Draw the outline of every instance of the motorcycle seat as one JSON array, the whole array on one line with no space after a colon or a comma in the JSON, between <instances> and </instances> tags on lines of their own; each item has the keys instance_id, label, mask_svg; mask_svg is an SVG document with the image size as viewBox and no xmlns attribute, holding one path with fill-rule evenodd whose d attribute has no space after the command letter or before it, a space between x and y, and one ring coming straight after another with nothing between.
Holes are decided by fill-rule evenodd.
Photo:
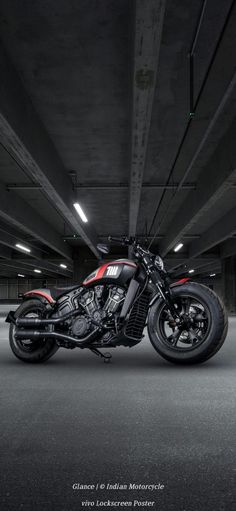
<instances>
[{"instance_id":1,"label":"motorcycle seat","mask_svg":"<svg viewBox=\"0 0 236 511\"><path fill-rule=\"evenodd\" d=\"M77 283L76 285L64 287L56 287L50 288L50 292L52 297L54 300L58 300L61 296L70 292L79 287Z\"/></svg>"}]
</instances>

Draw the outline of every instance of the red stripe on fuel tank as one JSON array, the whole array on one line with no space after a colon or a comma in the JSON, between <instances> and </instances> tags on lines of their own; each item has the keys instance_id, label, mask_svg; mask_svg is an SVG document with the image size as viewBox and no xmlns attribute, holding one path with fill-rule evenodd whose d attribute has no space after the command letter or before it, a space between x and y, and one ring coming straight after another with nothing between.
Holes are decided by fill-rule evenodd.
<instances>
[{"instance_id":1,"label":"red stripe on fuel tank","mask_svg":"<svg viewBox=\"0 0 236 511\"><path fill-rule=\"evenodd\" d=\"M86 285L94 281L98 280L102 278L108 266L113 265L121 265L119 264L127 265L131 267L136 268L136 263L117 261L119 262L114 261L112 262L110 262L103 265L98 269L96 276L91 278L90 280L86 281L83 282L83 285Z\"/></svg>"}]
</instances>

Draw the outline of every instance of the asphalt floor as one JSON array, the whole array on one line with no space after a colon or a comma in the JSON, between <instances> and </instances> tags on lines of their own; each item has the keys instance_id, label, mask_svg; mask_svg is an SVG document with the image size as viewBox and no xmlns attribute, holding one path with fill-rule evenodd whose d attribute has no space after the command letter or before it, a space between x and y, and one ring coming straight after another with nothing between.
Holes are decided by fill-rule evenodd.
<instances>
[{"instance_id":1,"label":"asphalt floor","mask_svg":"<svg viewBox=\"0 0 236 511\"><path fill-rule=\"evenodd\" d=\"M143 342L132 349L118 348L112 350L112 363L105 364L88 350L59 350L51 360L41 365L25 364L16 359L10 350L8 342L8 325L4 323L5 310L1 305L0 324L0 473L0 511L31 510L75 511L85 509L154 509L160 511L232 511L236 509L236 391L236 317L230 317L228 335L224 345L216 356L205 364L192 367L178 367L168 363L158 356L146 336ZM160 484L162 489L130 489L129 484ZM73 489L73 485L95 485L94 489ZM106 489L108 484L123 484L123 488ZM122 506L113 506L111 502L127 502L133 504Z\"/></svg>"}]
</instances>

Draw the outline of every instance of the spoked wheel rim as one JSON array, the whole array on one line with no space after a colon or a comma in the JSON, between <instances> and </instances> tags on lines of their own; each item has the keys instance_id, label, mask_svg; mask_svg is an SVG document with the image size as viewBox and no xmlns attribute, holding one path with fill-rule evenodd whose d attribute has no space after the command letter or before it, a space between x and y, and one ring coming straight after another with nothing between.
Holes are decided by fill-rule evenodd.
<instances>
[{"instance_id":1,"label":"spoked wheel rim","mask_svg":"<svg viewBox=\"0 0 236 511\"><path fill-rule=\"evenodd\" d=\"M45 341L44 339L37 340L27 339L21 340L16 338L15 335L15 327L14 325L13 332L14 340L21 349L22 350L29 353L35 352L34 351L39 348L42 347ZM21 315L20 317L35 318L40 318L42 313L41 309L36 308L34 310L27 312L26 313Z\"/></svg>"},{"instance_id":2,"label":"spoked wheel rim","mask_svg":"<svg viewBox=\"0 0 236 511\"><path fill-rule=\"evenodd\" d=\"M180 322L174 320L164 302L159 314L156 334L159 338L161 334L161 341L171 350L177 352L189 352L194 350L206 341L211 325L211 316L209 308L204 300L197 298L193 295L187 294L176 297L174 305L180 317Z\"/></svg>"}]
</instances>

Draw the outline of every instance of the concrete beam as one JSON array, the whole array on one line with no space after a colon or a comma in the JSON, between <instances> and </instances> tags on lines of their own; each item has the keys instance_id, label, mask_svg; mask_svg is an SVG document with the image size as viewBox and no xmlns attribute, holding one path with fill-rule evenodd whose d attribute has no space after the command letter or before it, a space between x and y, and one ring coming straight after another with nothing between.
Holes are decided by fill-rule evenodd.
<instances>
[{"instance_id":1,"label":"concrete beam","mask_svg":"<svg viewBox=\"0 0 236 511\"><path fill-rule=\"evenodd\" d=\"M4 224L0 223L0 245L4 245L4 247L9 247L14 250L9 252L11 255L12 259L18 259L19 261L31 263L31 257L32 259L32 265L36 266L40 264L40 267L45 268L47 267L58 272L58 268L60 269L60 273L66 277L70 277L73 272L73 265L64 258L59 258L54 255L49 255L31 245L30 241L22 236L17 234L17 231L11 228L4 226ZM25 252L15 246L17 243L21 243L27 247L30 248L31 252L26 254ZM68 267L65 269L61 268L60 265L62 263ZM9 232L5 230L8 228ZM7 257L9 260L10 256Z\"/></svg>"},{"instance_id":2,"label":"concrete beam","mask_svg":"<svg viewBox=\"0 0 236 511\"><path fill-rule=\"evenodd\" d=\"M23 262L19 260L13 259L9 260L1 259L0 262L0 271L6 271L6 277L9 270L10 271L14 271L35 277L42 278L42 279L46 276L54 278L59 278L59 272L57 272L48 268L40 268L38 264L38 260L35 265L35 266L31 264L29 266L28 262ZM42 269L42 273L35 273L33 268ZM63 275L60 271L60 276L63 276L68 278L68 275ZM70 274L69 278L71 278Z\"/></svg>"},{"instance_id":3,"label":"concrete beam","mask_svg":"<svg viewBox=\"0 0 236 511\"><path fill-rule=\"evenodd\" d=\"M196 271L196 275L208 276L210 279L210 274L220 274L222 271L221 265L217 264L219 265L211 265L210 267L198 268L200 269ZM214 278L215 275L213 275ZM213 281L212 282L213 284Z\"/></svg>"},{"instance_id":4,"label":"concrete beam","mask_svg":"<svg viewBox=\"0 0 236 511\"><path fill-rule=\"evenodd\" d=\"M12 249L11 251L8 247L1 245L1 240L0 242L0 258L7 259L11 259L12 257Z\"/></svg>"},{"instance_id":5,"label":"concrete beam","mask_svg":"<svg viewBox=\"0 0 236 511\"><path fill-rule=\"evenodd\" d=\"M136 0L135 38L134 59L133 92L132 142L131 170L130 177L129 223L129 236L135 236L138 217L146 155L151 119L159 56L159 52L162 33L165 5L165 0Z\"/></svg>"},{"instance_id":6,"label":"concrete beam","mask_svg":"<svg viewBox=\"0 0 236 511\"><path fill-rule=\"evenodd\" d=\"M61 275L68 278L71 278L73 274L73 270L71 269L64 269L60 267L60 261L57 262L59 263L54 263L47 261L40 260L29 258L27 259L14 257L13 256L12 261L18 263L23 264L30 267L37 268L51 272L58 274L56 275ZM1 252L0 250L0 254L1 256Z\"/></svg>"},{"instance_id":7,"label":"concrete beam","mask_svg":"<svg viewBox=\"0 0 236 511\"><path fill-rule=\"evenodd\" d=\"M38 276L38 278L44 278L45 275L55 278L55 272L54 272L47 270L43 270L41 274L39 274L35 273L33 268L32 267L18 261L10 260L12 261L6 260L1 260L0 263L0 271L5 270L6 272L6 277L8 272L9 271L11 271L15 270L17 272L22 273L26 275L30 275L35 277Z\"/></svg>"},{"instance_id":8,"label":"concrete beam","mask_svg":"<svg viewBox=\"0 0 236 511\"><path fill-rule=\"evenodd\" d=\"M147 240L151 240L153 236L149 235L150 236L147 236L143 234L137 234L136 237L142 243L144 243L146 239ZM188 234L182 237L185 239L196 239L200 238L200 235L196 234ZM62 236L64 240L70 240L75 241L81 239L78 237L73 236L75 235L73 235ZM99 240L108 243L108 237L107 235L99 234ZM155 241L162 240L165 236L160 234L155 237ZM120 234L117 234L113 233L112 236L116 237L120 237ZM153 246L152 250L155 252L155 248Z\"/></svg>"},{"instance_id":9,"label":"concrete beam","mask_svg":"<svg viewBox=\"0 0 236 511\"><path fill-rule=\"evenodd\" d=\"M79 234L94 253L99 259L99 254L96 247L97 242L96 238L96 234L93 228L82 223L73 208L73 204L76 200L73 190L73 185L53 144L49 137L30 100L16 71L4 49L0 42L0 71L1 75L0 88L0 139L2 144L13 157L14 159L33 181L42 186L43 191L49 200L60 213L68 224L72 226L74 231Z\"/></svg>"},{"instance_id":10,"label":"concrete beam","mask_svg":"<svg viewBox=\"0 0 236 511\"><path fill-rule=\"evenodd\" d=\"M235 142L236 120L235 120L228 131L222 139L215 152L212 156L206 168L204 168L199 177L196 190L189 193L183 204L178 211L165 239L160 244L160 251L163 257L169 252L198 221L203 216L209 211L222 196L227 191L232 187L236 180L236 146Z\"/></svg>"},{"instance_id":11,"label":"concrete beam","mask_svg":"<svg viewBox=\"0 0 236 511\"><path fill-rule=\"evenodd\" d=\"M195 260L191 262L189 261L184 267L178 268L176 269L175 274L176 275L180 275L184 274L190 276L188 277L193 277L199 274L206 273L213 273L217 271L221 268L221 263L219 260L215 260L213 259L208 261L208 262L201 261L200 257L198 262L197 261L195 265ZM194 269L194 272L189 274L189 269Z\"/></svg>"},{"instance_id":12,"label":"concrete beam","mask_svg":"<svg viewBox=\"0 0 236 511\"><path fill-rule=\"evenodd\" d=\"M224 243L222 247L220 247L220 255L222 259L236 254L236 239L229 239Z\"/></svg>"},{"instance_id":13,"label":"concrete beam","mask_svg":"<svg viewBox=\"0 0 236 511\"><path fill-rule=\"evenodd\" d=\"M216 264L220 263L220 261L219 257L212 255L208 255L210 256L200 257L193 260L189 258L175 258L177 259L171 258L172 259L167 258L166 257L164 261L167 266L168 264L168 269L172 271L176 269L181 269L181 271L189 271L187 270L193 268L195 269L204 266L212 264Z\"/></svg>"},{"instance_id":14,"label":"concrete beam","mask_svg":"<svg viewBox=\"0 0 236 511\"><path fill-rule=\"evenodd\" d=\"M127 190L129 187L129 185L125 183L108 183L104 184L96 183L86 184L80 183L82 184L77 184L72 187L76 190L90 191L111 190ZM7 190L38 190L36 189L42 190L42 186L37 184L19 183L11 184L6 185ZM176 183L165 185L167 184L143 183L142 185L142 189L154 189L161 190L166 189L171 190L175 190L178 188L178 184ZM191 183L185 183L180 189L187 190L191 190L196 188L196 185Z\"/></svg>"},{"instance_id":15,"label":"concrete beam","mask_svg":"<svg viewBox=\"0 0 236 511\"><path fill-rule=\"evenodd\" d=\"M161 245L161 251L164 256L175 244L220 197L231 185L234 178L233 173L236 167L235 156L235 120L236 88L236 77L234 53L236 42L236 33L235 29L236 17L236 3L232 2L224 29L215 54L210 64L209 71L202 85L201 93L197 100L194 117L184 142L186 153L192 155L189 160L179 158L174 171L178 174L184 167L184 173L179 186L179 190L195 167L204 169L199 179L199 184L195 192L191 192L181 208L171 223L169 231L165 241ZM229 127L234 120L233 126ZM224 136L228 128L228 133Z\"/></svg>"},{"instance_id":16,"label":"concrete beam","mask_svg":"<svg viewBox=\"0 0 236 511\"><path fill-rule=\"evenodd\" d=\"M17 243L21 243L29 248L31 251L28 255L35 258L40 259L43 257L43 253L39 250L34 247L20 235L18 236L10 234L2 229L0 225L0 243L3 245L11 248L22 253L16 246Z\"/></svg>"},{"instance_id":17,"label":"concrete beam","mask_svg":"<svg viewBox=\"0 0 236 511\"><path fill-rule=\"evenodd\" d=\"M71 259L72 251L68 244L62 241L60 235L48 224L45 221L37 212L14 192L7 192L4 186L0 183L0 215L4 220L26 232L60 254L67 259Z\"/></svg>"},{"instance_id":18,"label":"concrete beam","mask_svg":"<svg viewBox=\"0 0 236 511\"><path fill-rule=\"evenodd\" d=\"M0 277L3 278L7 278L5 279L12 278L17 278L17 273L21 273L20 271L18 272L17 270L11 269L13 270L7 269L7 273L5 268L5 270L1 270L1 267L0 269Z\"/></svg>"},{"instance_id":19,"label":"concrete beam","mask_svg":"<svg viewBox=\"0 0 236 511\"><path fill-rule=\"evenodd\" d=\"M196 257L232 236L236 231L236 207L230 211L211 227L205 232L203 234L200 239L197 240L192 243L189 248L189 257L194 258Z\"/></svg>"}]
</instances>

